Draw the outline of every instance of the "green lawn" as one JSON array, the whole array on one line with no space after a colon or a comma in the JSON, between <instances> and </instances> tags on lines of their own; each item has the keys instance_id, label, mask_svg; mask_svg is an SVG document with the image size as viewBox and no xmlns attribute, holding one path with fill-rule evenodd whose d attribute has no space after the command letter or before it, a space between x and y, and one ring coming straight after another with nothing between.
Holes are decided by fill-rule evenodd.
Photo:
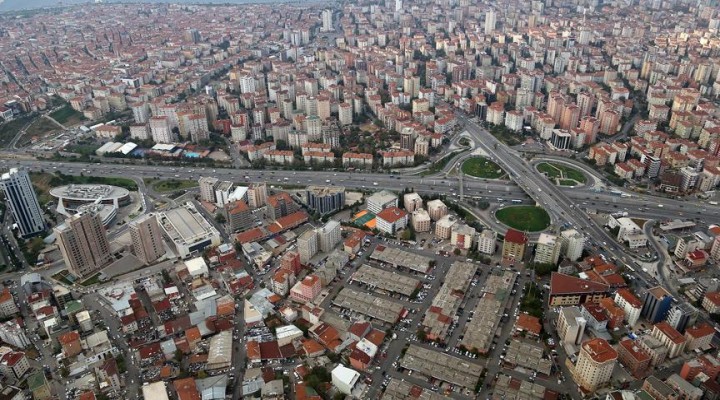
<instances>
[{"instance_id":1,"label":"green lawn","mask_svg":"<svg viewBox=\"0 0 720 400\"><path fill-rule=\"evenodd\" d=\"M88 156L92 156L96 155L95 151L101 147L101 145L95 144L72 144L74 145L69 145L65 147L66 152L76 153L82 155Z\"/></svg>"},{"instance_id":2,"label":"green lawn","mask_svg":"<svg viewBox=\"0 0 720 400\"><path fill-rule=\"evenodd\" d=\"M96 284L100 282L100 274L99 272L85 280L80 283L81 286L90 286Z\"/></svg>"},{"instance_id":3,"label":"green lawn","mask_svg":"<svg viewBox=\"0 0 720 400\"><path fill-rule=\"evenodd\" d=\"M537 165L537 169L541 172L546 174L550 179L561 178L559 179L573 180L577 182L582 184L586 183L586 178L584 174L580 171L574 168L567 166L563 164L555 163L542 163Z\"/></svg>"},{"instance_id":4,"label":"green lawn","mask_svg":"<svg viewBox=\"0 0 720 400\"><path fill-rule=\"evenodd\" d=\"M159 192L169 192L177 190L190 188L198 186L197 181L189 180L184 180L170 179L168 180L161 180L155 183L153 186L154 189Z\"/></svg>"},{"instance_id":5,"label":"green lawn","mask_svg":"<svg viewBox=\"0 0 720 400\"><path fill-rule=\"evenodd\" d=\"M60 123L64 125L73 125L78 123L82 121L83 115L79 112L75 110L68 104L56 111L50 114L51 117Z\"/></svg>"},{"instance_id":6,"label":"green lawn","mask_svg":"<svg viewBox=\"0 0 720 400\"><path fill-rule=\"evenodd\" d=\"M542 319L543 317L543 303L542 296L537 285L531 282L525 285L525 295L520 303L520 309L522 312L526 312L530 315Z\"/></svg>"},{"instance_id":7,"label":"green lawn","mask_svg":"<svg viewBox=\"0 0 720 400\"><path fill-rule=\"evenodd\" d=\"M72 285L73 283L69 278L69 272L66 270L61 270L61 271L53 275L52 274L52 278L64 283L68 285Z\"/></svg>"},{"instance_id":8,"label":"green lawn","mask_svg":"<svg viewBox=\"0 0 720 400\"><path fill-rule=\"evenodd\" d=\"M574 186L578 183L574 180L564 179L560 179L557 183L561 186Z\"/></svg>"},{"instance_id":9,"label":"green lawn","mask_svg":"<svg viewBox=\"0 0 720 400\"><path fill-rule=\"evenodd\" d=\"M543 230L550 225L550 218L546 211L540 207L532 206L510 206L498 210L495 214L499 221L517 230L534 232Z\"/></svg>"},{"instance_id":10,"label":"green lawn","mask_svg":"<svg viewBox=\"0 0 720 400\"><path fill-rule=\"evenodd\" d=\"M35 117L22 117L6 123L0 124L0 147L6 147L12 140L18 132L21 129Z\"/></svg>"},{"instance_id":11,"label":"green lawn","mask_svg":"<svg viewBox=\"0 0 720 400\"><path fill-rule=\"evenodd\" d=\"M480 178L495 179L502 177L505 173L497 164L483 157L473 157L462 163L462 171L464 174Z\"/></svg>"},{"instance_id":12,"label":"green lawn","mask_svg":"<svg viewBox=\"0 0 720 400\"><path fill-rule=\"evenodd\" d=\"M33 136L42 136L48 133L62 129L56 124L47 118L41 117L38 118L27 128L25 136L21 141L26 138L25 142L29 142Z\"/></svg>"}]
</instances>

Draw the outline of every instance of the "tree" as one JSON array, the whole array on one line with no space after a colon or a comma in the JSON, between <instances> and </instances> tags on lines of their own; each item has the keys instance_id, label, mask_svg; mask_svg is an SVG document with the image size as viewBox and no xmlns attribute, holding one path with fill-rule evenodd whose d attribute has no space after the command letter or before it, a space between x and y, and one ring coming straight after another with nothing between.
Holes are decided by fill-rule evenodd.
<instances>
[{"instance_id":1,"label":"tree","mask_svg":"<svg viewBox=\"0 0 720 400\"><path fill-rule=\"evenodd\" d=\"M276 141L276 149L279 150L288 150L289 148L289 147L286 141L281 139L280 139Z\"/></svg>"},{"instance_id":2,"label":"tree","mask_svg":"<svg viewBox=\"0 0 720 400\"><path fill-rule=\"evenodd\" d=\"M424 330L420 329L418 329L416 333L417 339L423 342L427 340L427 334Z\"/></svg>"},{"instance_id":3,"label":"tree","mask_svg":"<svg viewBox=\"0 0 720 400\"><path fill-rule=\"evenodd\" d=\"M459 256L461 254L461 250L459 248L455 248L453 252L453 253L455 256Z\"/></svg>"},{"instance_id":4,"label":"tree","mask_svg":"<svg viewBox=\"0 0 720 400\"><path fill-rule=\"evenodd\" d=\"M220 224L224 224L226 221L226 220L225 216L221 213L217 213L215 216L215 221Z\"/></svg>"}]
</instances>

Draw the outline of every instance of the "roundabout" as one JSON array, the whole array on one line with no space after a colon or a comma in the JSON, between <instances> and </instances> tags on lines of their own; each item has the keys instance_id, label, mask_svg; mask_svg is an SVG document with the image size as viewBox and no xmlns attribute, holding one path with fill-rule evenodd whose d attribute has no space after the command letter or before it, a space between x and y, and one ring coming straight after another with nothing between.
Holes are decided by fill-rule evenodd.
<instances>
[{"instance_id":1,"label":"roundabout","mask_svg":"<svg viewBox=\"0 0 720 400\"><path fill-rule=\"evenodd\" d=\"M495 217L499 222L519 231L534 232L539 232L544 230L549 227L551 223L551 219L549 215L543 208L535 206L508 206L495 211Z\"/></svg>"}]
</instances>

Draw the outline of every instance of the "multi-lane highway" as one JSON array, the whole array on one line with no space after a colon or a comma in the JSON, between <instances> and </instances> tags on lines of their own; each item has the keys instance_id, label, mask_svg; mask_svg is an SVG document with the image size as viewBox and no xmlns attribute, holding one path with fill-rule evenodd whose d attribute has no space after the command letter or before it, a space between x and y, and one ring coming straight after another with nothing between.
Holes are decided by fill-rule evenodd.
<instances>
[{"instance_id":1,"label":"multi-lane highway","mask_svg":"<svg viewBox=\"0 0 720 400\"><path fill-rule=\"evenodd\" d=\"M496 153L495 161L508 171L510 176L516 183L505 181L478 179L466 176L463 180L464 195L469 198L481 198L490 202L507 203L514 199L521 200L526 204L532 204L536 200L551 213L554 222L566 221L578 227L585 227L587 220L583 213L572 212L574 208L594 209L600 212L626 212L635 217L655 219L659 221L676 218L685 219L702 218L703 222L720 224L720 207L707 204L633 194L629 197L622 197L606 189L598 192L594 187L570 188L556 187L515 152L502 145L493 150L491 142L487 153ZM200 176L212 176L238 182L266 181L269 185L298 186L331 184L352 189L369 190L414 188L417 192L444 194L451 198L459 197L459 182L456 176L439 175L431 177L350 172L231 169L143 165L98 164L13 160L12 165L22 165L34 170L56 171L72 175L86 175L197 180ZM475 140L487 148L488 139L480 137ZM469 123L468 130L475 132L481 128ZM6 164L8 160L0 160L0 167Z\"/></svg>"},{"instance_id":2,"label":"multi-lane highway","mask_svg":"<svg viewBox=\"0 0 720 400\"><path fill-rule=\"evenodd\" d=\"M597 209L606 208L612 202L612 209L625 210L630 214L630 208L634 206L633 215L644 213L646 215L655 214L655 208L660 209L661 219L676 218L698 218L703 216L703 222L714 222L719 220L716 206L710 211L701 211L707 208L703 205L689 203L679 204L675 201L637 196L623 197L610 194L611 198L604 194L601 202L601 194L591 195L587 190L584 194L562 190L553 184L516 152L500 142L488 132L462 116L458 117L465 122L466 129L477 143L489 154L494 154L494 159L526 193L543 206L551 216L556 224L566 224L580 229L589 237L591 241L604 249L610 256L627 263L631 262L623 248L604 230L595 224L583 213L575 211L578 206L577 195L584 197L584 202L595 200L596 206L599 200L603 205ZM656 278L642 272L639 277L647 284L654 283Z\"/></svg>"}]
</instances>

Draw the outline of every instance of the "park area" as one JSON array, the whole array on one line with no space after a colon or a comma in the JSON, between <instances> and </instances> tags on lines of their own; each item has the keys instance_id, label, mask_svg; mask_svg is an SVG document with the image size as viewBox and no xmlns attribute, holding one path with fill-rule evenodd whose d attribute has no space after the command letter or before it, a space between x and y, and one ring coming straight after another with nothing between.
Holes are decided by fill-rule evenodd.
<instances>
[{"instance_id":1,"label":"park area","mask_svg":"<svg viewBox=\"0 0 720 400\"><path fill-rule=\"evenodd\" d=\"M543 173L552 181L557 185L562 186L574 186L586 183L586 177L582 172L574 168L558 163L550 163L544 162L537 165L537 170L542 173Z\"/></svg>"},{"instance_id":2,"label":"park area","mask_svg":"<svg viewBox=\"0 0 720 400\"><path fill-rule=\"evenodd\" d=\"M67 127L71 127L78 124L82 122L84 118L83 114L73 109L70 105L66 105L50 114L53 119Z\"/></svg>"},{"instance_id":3,"label":"park area","mask_svg":"<svg viewBox=\"0 0 720 400\"><path fill-rule=\"evenodd\" d=\"M153 186L154 190L161 192L173 192L171 191L186 189L198 186L198 182L191 180L184 180L170 179L168 180L160 180L154 183Z\"/></svg>"},{"instance_id":4,"label":"park area","mask_svg":"<svg viewBox=\"0 0 720 400\"><path fill-rule=\"evenodd\" d=\"M546 229L550 224L550 218L548 214L543 208L534 206L510 206L501 209L495 212L496 218L502 223L520 231L536 232Z\"/></svg>"},{"instance_id":5,"label":"park area","mask_svg":"<svg viewBox=\"0 0 720 400\"><path fill-rule=\"evenodd\" d=\"M462 165L462 172L467 175L480 178L493 179L497 179L505 175L504 171L494 162L484 157L477 156L466 160Z\"/></svg>"}]
</instances>

